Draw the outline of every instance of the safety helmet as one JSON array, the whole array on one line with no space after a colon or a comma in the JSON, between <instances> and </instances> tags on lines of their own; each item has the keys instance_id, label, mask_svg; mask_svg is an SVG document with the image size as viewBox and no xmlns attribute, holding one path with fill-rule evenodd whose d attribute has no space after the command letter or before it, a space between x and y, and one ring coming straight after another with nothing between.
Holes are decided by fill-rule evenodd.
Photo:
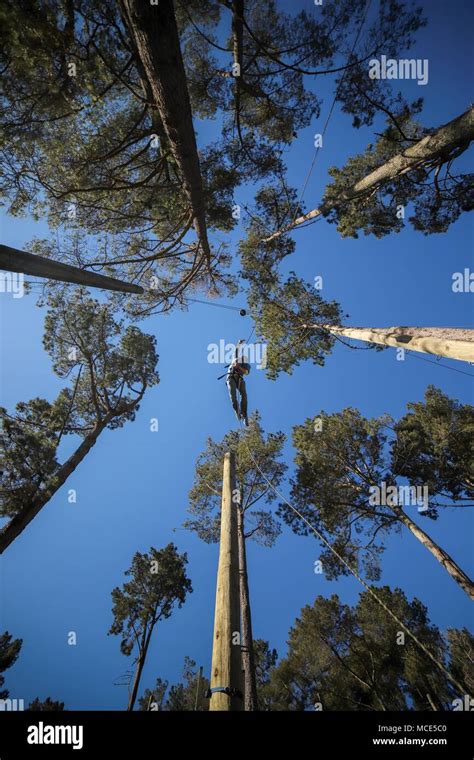
<instances>
[{"instance_id":1,"label":"safety helmet","mask_svg":"<svg viewBox=\"0 0 474 760\"><path fill-rule=\"evenodd\" d=\"M243 374L248 375L250 371L250 364L245 362L240 364L240 367L243 373Z\"/></svg>"}]
</instances>

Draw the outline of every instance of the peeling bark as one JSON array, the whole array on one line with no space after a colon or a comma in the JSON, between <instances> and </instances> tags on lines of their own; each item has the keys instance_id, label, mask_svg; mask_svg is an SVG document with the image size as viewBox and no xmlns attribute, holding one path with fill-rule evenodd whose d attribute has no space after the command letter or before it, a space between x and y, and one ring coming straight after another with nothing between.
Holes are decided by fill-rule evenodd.
<instances>
[{"instance_id":1,"label":"peeling bark","mask_svg":"<svg viewBox=\"0 0 474 760\"><path fill-rule=\"evenodd\" d=\"M392 508L397 517L411 532L432 554L458 584L468 595L474 601L474 584L469 577L457 564L448 553L437 544L401 509Z\"/></svg>"},{"instance_id":2,"label":"peeling bark","mask_svg":"<svg viewBox=\"0 0 474 760\"><path fill-rule=\"evenodd\" d=\"M244 674L244 707L245 711L257 711L257 698L252 628L247 566L244 527L244 520L242 508L238 506L238 528L239 568L241 612L241 630L242 662Z\"/></svg>"},{"instance_id":3,"label":"peeling bark","mask_svg":"<svg viewBox=\"0 0 474 760\"><path fill-rule=\"evenodd\" d=\"M207 232L203 187L198 153L192 118L192 114L185 72L172 0L161 0L156 6L141 0L120 0L124 21L129 33L138 58L139 68L147 78L146 86L151 92L168 140L171 152L181 173L184 189L192 210L196 232L206 259L209 265L211 255Z\"/></svg>"},{"instance_id":4,"label":"peeling bark","mask_svg":"<svg viewBox=\"0 0 474 760\"><path fill-rule=\"evenodd\" d=\"M423 138L418 142L392 158L356 183L346 191L341 194L337 200L329 204L324 204L295 219L291 224L264 239L263 242L269 242L287 232L304 223L326 214L332 209L344 203L366 195L378 188L404 174L428 164L433 166L441 165L455 152L459 155L467 149L474 138L474 106L467 111Z\"/></svg>"}]
</instances>

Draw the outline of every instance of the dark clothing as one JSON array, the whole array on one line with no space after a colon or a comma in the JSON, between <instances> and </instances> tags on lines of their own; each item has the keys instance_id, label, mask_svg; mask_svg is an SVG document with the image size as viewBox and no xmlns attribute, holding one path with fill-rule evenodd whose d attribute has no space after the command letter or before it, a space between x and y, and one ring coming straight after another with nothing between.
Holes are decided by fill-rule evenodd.
<instances>
[{"instance_id":1,"label":"dark clothing","mask_svg":"<svg viewBox=\"0 0 474 760\"><path fill-rule=\"evenodd\" d=\"M247 395L243 369L241 367L241 341L236 348L233 361L229 366L227 373L226 383L229 393L232 405L238 419L242 419L247 426ZM240 407L237 395L237 391L240 395Z\"/></svg>"},{"instance_id":2,"label":"dark clothing","mask_svg":"<svg viewBox=\"0 0 474 760\"><path fill-rule=\"evenodd\" d=\"M228 374L226 382L233 408L238 418L246 421L247 417L247 395L245 381L243 377L238 372ZM237 396L237 390L240 395L240 408L239 403Z\"/></svg>"}]
</instances>

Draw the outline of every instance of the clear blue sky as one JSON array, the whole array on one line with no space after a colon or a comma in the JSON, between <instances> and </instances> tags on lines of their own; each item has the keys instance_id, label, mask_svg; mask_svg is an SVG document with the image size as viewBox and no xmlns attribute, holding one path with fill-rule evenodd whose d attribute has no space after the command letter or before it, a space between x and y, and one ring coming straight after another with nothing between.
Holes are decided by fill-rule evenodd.
<instances>
[{"instance_id":1,"label":"clear blue sky","mask_svg":"<svg viewBox=\"0 0 474 760\"><path fill-rule=\"evenodd\" d=\"M151 318L140 326L158 337L160 384L147 393L135 421L120 430L104 433L87 459L1 559L0 594L0 627L25 640L19 660L5 676L10 696L30 700L37 696L63 700L69 709L124 709L127 689L112 684L133 662L119 653L119 639L105 635L111 623L111 589L122 583L134 553L175 541L180 551L187 551L194 591L183 608L156 629L140 688L151 687L158 675L175 683L180 678L185 654L193 657L209 676L218 546L208 546L182 528L196 460L209 436L219 441L235 423L218 367L207 362L207 344L247 337L253 325L235 312L195 304L189 312ZM444 235L425 237L407 227L402 233L381 239L342 240L325 220L295 234L297 249L287 266L309 280L324 276L323 297L340 301L352 325L472 326L472 295L451 292L452 273L472 266L472 224L465 215ZM291 427L323 409L331 413L352 405L368 416L387 412L398 418L408 402L421 399L430 382L465 403L473 401L472 379L447 367L474 373L473 367L449 360L434 365L410 356L398 362L394 352L353 351L338 345L323 369L307 364L273 382L254 370L248 381L250 410L259 409L265 431L283 430L291 441ZM316 539L296 537L286 527L273 549L248 546L251 596L255 636L268 640L283 656L288 631L303 605L313 602L316 595L338 593L343 602L354 603L361 589L353 577L329 583L312 570L320 550ZM404 91L426 97L422 123L431 126L446 123L470 104L470 30L474 18L468 1L431 0L425 4L429 25L420 32L412 56L429 59L430 84ZM61 386L41 345L44 315L34 293L18 301L2 293L0 303L2 348L0 382L1 404L12 410L17 402L37 396L53 399ZM428 552L407 531L387 541L381 583L402 587L410 598L416 595L429 609L432 620L442 628L473 624L469 600ZM336 110L305 195L308 208L320 200L330 165L339 165L368 144L375 128L354 131L348 118ZM447 510L437 521L420 523L467 571L472 571L473 516L468 508L459 514ZM300 133L287 156L291 183L300 189L313 155L313 133L320 131L331 101L332 81L317 80L317 91L324 99L320 121ZM14 220L0 217L1 242L18 247L26 246L33 236L48 234L44 226L28 219ZM313 10L312 1L284 2L283 6ZM249 201L253 188L238 190L235 201ZM198 123L199 141L205 142L210 126ZM149 432L149 418L159 417L159 433ZM77 504L67 503L67 488L77 489ZM66 643L69 630L77 633L77 646ZM292 472L291 445L284 454ZM238 229L232 237L233 244L244 231Z\"/></svg>"}]
</instances>

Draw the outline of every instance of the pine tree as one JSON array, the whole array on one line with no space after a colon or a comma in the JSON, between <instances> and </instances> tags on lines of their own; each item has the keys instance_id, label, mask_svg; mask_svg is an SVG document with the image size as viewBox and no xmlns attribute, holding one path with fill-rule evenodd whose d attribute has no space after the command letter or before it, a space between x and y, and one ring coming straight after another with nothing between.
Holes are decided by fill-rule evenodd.
<instances>
[{"instance_id":1,"label":"pine tree","mask_svg":"<svg viewBox=\"0 0 474 760\"><path fill-rule=\"evenodd\" d=\"M171 543L159 551L152 547L147 555L136 551L131 566L124 574L130 578L121 589L117 587L112 591L113 611L114 620L108 634L121 636L120 648L123 655L129 656L135 652L135 674L128 702L128 710L132 711L137 697L141 677L154 629L158 622L169 618L175 606L180 607L184 604L187 594L192 592L191 582L186 574L187 554L178 554L176 547Z\"/></svg>"},{"instance_id":2,"label":"pine tree","mask_svg":"<svg viewBox=\"0 0 474 760\"><path fill-rule=\"evenodd\" d=\"M199 677L196 667L196 662L187 656L185 656L182 679L179 683L169 686L168 682L158 677L153 691L146 689L142 697L138 699L140 711L209 711L209 698L207 694L210 684L209 680L204 676Z\"/></svg>"},{"instance_id":3,"label":"pine tree","mask_svg":"<svg viewBox=\"0 0 474 760\"><path fill-rule=\"evenodd\" d=\"M55 701L48 697L42 702L37 696L28 706L27 711L51 711L55 712L64 710L64 703L59 701Z\"/></svg>"},{"instance_id":4,"label":"pine tree","mask_svg":"<svg viewBox=\"0 0 474 760\"><path fill-rule=\"evenodd\" d=\"M365 49L350 53L365 21L366 0L346 0L311 12L286 13L272 0L249 5L240 0L193 0L183 6L168 0L147 7L132 0L115 3L108 0L8 1L2 4L0 23L0 65L3 75L0 109L2 192L11 214L27 212L82 235L82 247L55 246L55 255L84 267L100 268L146 287L145 294L127 303L136 315L164 311L186 302L186 293L191 286L211 294L235 292L235 280L227 270L232 258L222 245L214 246L210 237L216 231L228 232L236 224L232 212L236 190L245 182L285 183L281 150L320 113L320 98L307 87L308 77L335 76L336 97L357 122L371 124L373 107L366 98L355 97L354 88L367 73L367 57L382 49L388 56L411 46L414 34L424 23L420 10L403 3L379 0L378 9L364 31ZM191 115L221 119L222 138L207 145L196 139ZM218 42L214 31L218 26L228 38ZM188 239L194 224L199 241Z\"/></svg>"},{"instance_id":5,"label":"pine tree","mask_svg":"<svg viewBox=\"0 0 474 760\"><path fill-rule=\"evenodd\" d=\"M54 371L60 378L71 378L71 386L63 389L52 404L41 398L17 405L16 415L9 415L4 409L0 409L3 434L2 514L11 519L0 531L0 552L4 551L18 536L66 481L95 444L104 430L122 427L126 421L133 421L146 389L158 383L159 379L155 369L157 361L154 336L144 334L134 325L125 326L116 316L111 305L90 298L84 289L77 289L68 297L63 290L52 294L45 322L44 346L52 358ZM77 434L83 439L71 456L60 465L57 459L57 450L64 434Z\"/></svg>"},{"instance_id":6,"label":"pine tree","mask_svg":"<svg viewBox=\"0 0 474 760\"><path fill-rule=\"evenodd\" d=\"M367 711L414 710L452 710L452 699L460 696L448 675L435 666L427 655L366 590L353 607L342 603L337 595L326 598L318 596L313 605L305 605L290 631L286 656L271 670L269 682L265 689L265 696L270 710L358 710ZM372 589L382 601L455 678L457 674L454 652L437 627L430 622L427 610L416 597L410 602L401 589L384 586ZM472 661L464 667L472 675Z\"/></svg>"},{"instance_id":7,"label":"pine tree","mask_svg":"<svg viewBox=\"0 0 474 760\"><path fill-rule=\"evenodd\" d=\"M0 635L0 699L6 699L9 693L8 690L2 688L5 682L5 677L1 674L15 663L19 655L23 641L20 639L13 639L11 634L7 631Z\"/></svg>"},{"instance_id":8,"label":"pine tree","mask_svg":"<svg viewBox=\"0 0 474 760\"><path fill-rule=\"evenodd\" d=\"M388 415L372 419L364 418L358 410L351 408L330 415L322 411L317 416L294 428L293 440L296 451L296 475L292 483L291 500L303 516L320 531L349 565L357 569L364 569L370 579L377 579L380 573L379 560L384 548L383 537L405 526L436 559L469 596L474 597L474 584L452 557L429 536L408 513L408 508L418 506L420 517L436 519L439 510L452 504L464 505L464 499L472 498L471 466L472 458L469 453L471 447L474 409L469 405L460 405L435 388L429 387L424 401L408 405L411 411L394 424ZM350 572L326 546L321 553L322 568L330 579ZM281 504L279 512L296 533L308 534L311 530L287 505ZM409 478L409 486L404 485L403 477Z\"/></svg>"}]
</instances>

